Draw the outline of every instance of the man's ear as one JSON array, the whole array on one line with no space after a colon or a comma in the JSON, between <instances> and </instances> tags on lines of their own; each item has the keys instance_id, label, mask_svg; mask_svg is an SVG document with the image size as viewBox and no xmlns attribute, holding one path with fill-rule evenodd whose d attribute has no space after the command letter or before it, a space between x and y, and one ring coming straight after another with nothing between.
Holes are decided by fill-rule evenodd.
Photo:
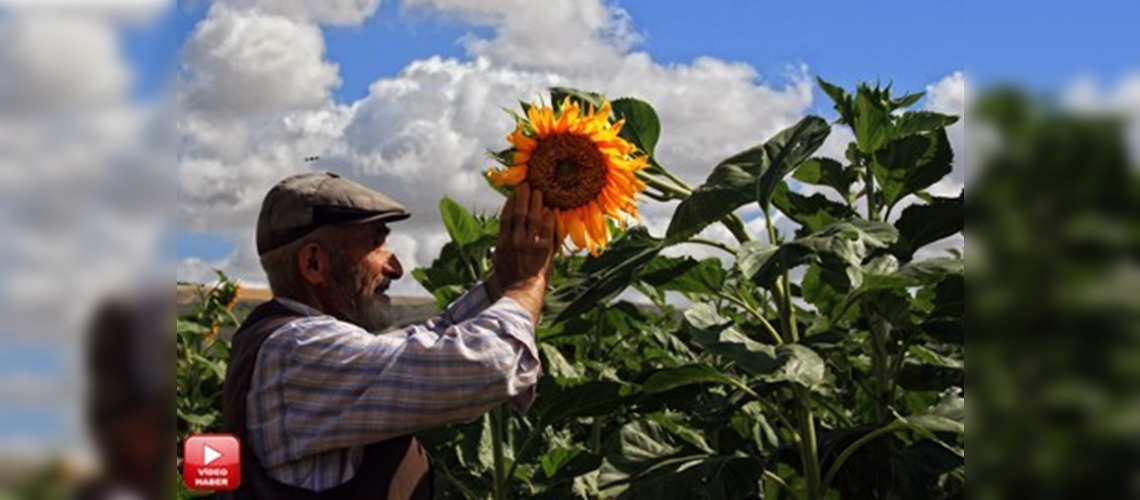
<instances>
[{"instance_id":1,"label":"man's ear","mask_svg":"<svg viewBox=\"0 0 1140 500\"><path fill-rule=\"evenodd\" d=\"M330 269L330 264L327 252L317 243L307 243L299 250L297 264L302 277L308 284L317 285L323 283L327 278L328 273Z\"/></svg>"}]
</instances>

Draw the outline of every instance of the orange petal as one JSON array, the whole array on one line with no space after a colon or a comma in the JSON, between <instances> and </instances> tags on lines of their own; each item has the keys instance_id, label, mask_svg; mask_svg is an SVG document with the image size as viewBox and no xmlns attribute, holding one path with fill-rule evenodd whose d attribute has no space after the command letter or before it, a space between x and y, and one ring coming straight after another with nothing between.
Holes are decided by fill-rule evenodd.
<instances>
[{"instance_id":1,"label":"orange petal","mask_svg":"<svg viewBox=\"0 0 1140 500\"><path fill-rule=\"evenodd\" d=\"M595 201L590 203L592 220L594 225L595 241L603 250L605 248L609 238L609 228L604 213Z\"/></svg>"},{"instance_id":2,"label":"orange petal","mask_svg":"<svg viewBox=\"0 0 1140 500\"><path fill-rule=\"evenodd\" d=\"M505 169L497 170L488 170L486 174L490 181L497 186L514 186L526 179L527 173L527 165L519 165Z\"/></svg>"},{"instance_id":3,"label":"orange petal","mask_svg":"<svg viewBox=\"0 0 1140 500\"><path fill-rule=\"evenodd\" d=\"M537 141L525 135L523 128L520 126L513 132L507 136L507 141L514 145L519 151L531 151L537 146Z\"/></svg>"},{"instance_id":4,"label":"orange petal","mask_svg":"<svg viewBox=\"0 0 1140 500\"><path fill-rule=\"evenodd\" d=\"M582 249L586 248L586 229L583 223L579 210L576 209L567 213L567 224L570 236L577 248Z\"/></svg>"},{"instance_id":5,"label":"orange petal","mask_svg":"<svg viewBox=\"0 0 1140 500\"><path fill-rule=\"evenodd\" d=\"M561 245L567 235L567 212L560 209L555 209L555 217L557 229L556 244Z\"/></svg>"}]
</instances>

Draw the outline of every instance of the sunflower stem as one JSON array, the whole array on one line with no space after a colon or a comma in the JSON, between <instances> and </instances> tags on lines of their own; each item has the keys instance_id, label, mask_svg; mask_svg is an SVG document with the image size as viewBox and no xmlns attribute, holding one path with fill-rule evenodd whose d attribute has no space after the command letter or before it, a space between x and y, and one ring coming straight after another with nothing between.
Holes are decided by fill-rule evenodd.
<instances>
[{"instance_id":1,"label":"sunflower stem","mask_svg":"<svg viewBox=\"0 0 1140 500\"><path fill-rule=\"evenodd\" d=\"M682 187L687 190L691 192L693 188L663 166L654 162L655 165L660 169L661 173L669 179L678 186Z\"/></svg>"},{"instance_id":2,"label":"sunflower stem","mask_svg":"<svg viewBox=\"0 0 1140 500\"><path fill-rule=\"evenodd\" d=\"M676 196L680 198L685 198L691 194L691 189L663 181L643 171L638 171L636 174L638 178L647 185L655 188L664 193L668 193Z\"/></svg>"},{"instance_id":3,"label":"sunflower stem","mask_svg":"<svg viewBox=\"0 0 1140 500\"><path fill-rule=\"evenodd\" d=\"M721 221L741 244L752 240L748 233L744 230L745 226L742 218L737 213L731 213L723 219Z\"/></svg>"},{"instance_id":4,"label":"sunflower stem","mask_svg":"<svg viewBox=\"0 0 1140 500\"><path fill-rule=\"evenodd\" d=\"M720 249L733 255L736 255L737 250L723 243L702 238L693 237L687 240L688 243L700 244Z\"/></svg>"},{"instance_id":5,"label":"sunflower stem","mask_svg":"<svg viewBox=\"0 0 1140 500\"><path fill-rule=\"evenodd\" d=\"M665 202L674 199L674 196L668 194L662 193L657 193L647 190L643 192L643 193L650 198L658 201Z\"/></svg>"},{"instance_id":6,"label":"sunflower stem","mask_svg":"<svg viewBox=\"0 0 1140 500\"><path fill-rule=\"evenodd\" d=\"M745 301L728 293L724 293L720 296L741 307L758 319L766 328L768 332L776 344L783 344L783 339L770 322L757 310Z\"/></svg>"}]
</instances>

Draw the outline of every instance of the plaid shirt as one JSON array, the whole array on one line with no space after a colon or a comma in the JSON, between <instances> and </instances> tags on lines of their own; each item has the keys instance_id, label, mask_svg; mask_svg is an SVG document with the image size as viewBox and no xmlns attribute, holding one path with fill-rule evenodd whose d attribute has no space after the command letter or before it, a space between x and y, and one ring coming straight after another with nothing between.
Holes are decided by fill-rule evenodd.
<instances>
[{"instance_id":1,"label":"plaid shirt","mask_svg":"<svg viewBox=\"0 0 1140 500\"><path fill-rule=\"evenodd\" d=\"M541 367L529 313L513 300L505 297L491 305L485 288L480 284L449 306L443 314L425 323L377 335L298 302L282 298L276 300L303 316L283 326L268 337L260 348L247 398L247 426L252 448L271 477L285 484L320 492L351 480L363 456L364 445L431 428L470 421L508 400L517 411L525 411L533 401Z\"/></svg>"}]
</instances>

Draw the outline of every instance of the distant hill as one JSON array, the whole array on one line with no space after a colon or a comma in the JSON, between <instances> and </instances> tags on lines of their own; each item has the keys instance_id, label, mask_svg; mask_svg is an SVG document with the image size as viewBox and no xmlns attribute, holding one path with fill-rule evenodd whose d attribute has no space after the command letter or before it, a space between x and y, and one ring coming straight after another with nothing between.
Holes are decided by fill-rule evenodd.
<instances>
[{"instance_id":1,"label":"distant hill","mask_svg":"<svg viewBox=\"0 0 1140 500\"><path fill-rule=\"evenodd\" d=\"M440 313L433 297L416 297L394 296L391 299L396 318L396 325L403 325L426 320ZM241 287L238 300L233 312L239 320L244 319L251 309L273 297L269 289ZM203 289L204 285L178 284L176 288L176 300L179 314L185 314L197 299L198 295ZM223 335L231 332L223 331Z\"/></svg>"}]
</instances>

